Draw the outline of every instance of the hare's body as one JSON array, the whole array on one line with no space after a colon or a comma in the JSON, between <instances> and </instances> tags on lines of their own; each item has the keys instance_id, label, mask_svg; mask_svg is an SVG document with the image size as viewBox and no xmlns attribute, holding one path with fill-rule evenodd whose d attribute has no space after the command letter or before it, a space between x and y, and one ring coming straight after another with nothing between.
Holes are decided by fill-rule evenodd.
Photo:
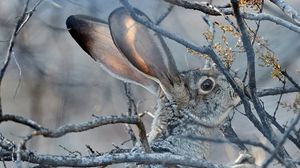
<instances>
[{"instance_id":1,"label":"hare's body","mask_svg":"<svg viewBox=\"0 0 300 168\"><path fill-rule=\"evenodd\" d=\"M152 128L149 136L149 140L152 150L159 153L167 152L184 156L196 157L201 159L205 158L208 151L209 145L205 142L201 141L197 141L189 139L188 136L194 135L195 136L209 136L212 130L198 125L195 120L185 114L190 112L191 109L178 109L168 102L165 102L157 112L154 120L152 124Z\"/></svg>"},{"instance_id":2,"label":"hare's body","mask_svg":"<svg viewBox=\"0 0 300 168\"><path fill-rule=\"evenodd\" d=\"M67 21L67 26L72 36L78 43L92 58L98 62L111 74L115 77L124 81L136 83L142 86L153 93L160 93L158 106L149 136L149 140L152 150L159 153L168 152L173 154L197 158L205 159L209 150L209 144L203 141L197 140L192 137L209 137L214 129L223 122L233 107L239 102L239 98L234 92L230 85L222 75L212 67L207 67L204 69L195 69L180 73L178 72L174 61L170 54L163 54L155 42L154 37L161 38L160 41L163 42L162 38L158 35L153 36L147 28L132 19L125 9L119 8L112 12L109 18L109 28L104 23L97 19L80 15L74 16L70 16ZM148 18L141 12L136 10L137 14L147 20ZM242 83L237 78L236 83Z\"/></svg>"}]
</instances>

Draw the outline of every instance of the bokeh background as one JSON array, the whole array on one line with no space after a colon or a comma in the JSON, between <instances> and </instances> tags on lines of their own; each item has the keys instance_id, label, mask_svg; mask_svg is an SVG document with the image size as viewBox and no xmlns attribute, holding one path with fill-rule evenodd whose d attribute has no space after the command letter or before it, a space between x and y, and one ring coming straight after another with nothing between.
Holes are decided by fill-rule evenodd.
<instances>
[{"instance_id":1,"label":"bokeh background","mask_svg":"<svg viewBox=\"0 0 300 168\"><path fill-rule=\"evenodd\" d=\"M121 4L116 0L45 0L19 34L13 52L13 57L6 72L1 90L1 94L4 113L15 114L30 118L49 128L55 129L64 124L84 122L93 119L92 115L127 114L127 100L125 94L123 82L112 77L100 68L77 44L66 30L65 21L69 15L78 14L86 14L106 20L111 12ZM90 145L95 151L104 152L114 149L113 145L124 147L130 147L131 143L120 144L129 139L126 129L123 125L109 125L80 133L69 134L61 138L55 139L38 137L29 142L29 148L41 154L70 154L67 150L79 152L84 155L89 153L85 145ZM262 22L259 32L268 42L272 50L276 53L283 68L286 68L296 81L300 81L299 74L295 71L300 68L300 35L287 29L269 22ZM203 13L196 11L175 7L167 18L161 23L161 27L183 38L200 46L208 44L202 34L208 27L202 18ZM0 0L0 61L4 59L8 45L8 40L22 11L26 0ZM181 71L202 66L204 61L198 57L190 54L186 48L172 41L167 40L176 61L178 67ZM258 140L264 143L268 143L245 117L237 112L233 120L233 126L241 138L246 139ZM133 5L144 12L154 21L167 11L169 5L161 0L131 0ZM213 144L210 159L219 163L232 163L238 154L236 148L231 145L219 144ZM155 97L139 86L132 85L132 90L137 103L139 112L148 111L153 112L155 105ZM0 124L1 134L17 143L21 140L20 136L28 134L31 130L24 126L9 122ZM268 88L281 85L278 80L271 77L271 69L257 66L257 78L259 88ZM239 77L243 76L245 69L245 54L237 55L233 68L239 70ZM280 107L277 116L278 121L282 124L288 123L295 115ZM279 96L263 97L265 108L272 114L278 100ZM264 11L279 17L287 19L278 8L267 1ZM288 141L286 146L291 155L299 159L300 152ZM257 159L258 164L266 157L262 150L251 148ZM283 95L283 102L290 102L295 98L295 94ZM300 1L287 1L296 9L300 9ZM148 129L151 122L151 117L145 115L144 119ZM222 17L211 17L211 19L226 23ZM219 0L214 3L225 4L229 2ZM215 136L221 137L220 133L216 131ZM218 35L216 40L221 40ZM254 25L253 21L248 24ZM259 59L256 64L260 64Z\"/></svg>"}]
</instances>

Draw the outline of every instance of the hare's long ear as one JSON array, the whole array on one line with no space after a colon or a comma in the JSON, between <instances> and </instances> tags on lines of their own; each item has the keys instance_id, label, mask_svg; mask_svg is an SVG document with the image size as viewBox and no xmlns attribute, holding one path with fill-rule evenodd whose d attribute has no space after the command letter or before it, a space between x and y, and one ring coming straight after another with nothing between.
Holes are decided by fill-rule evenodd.
<instances>
[{"instance_id":1,"label":"hare's long ear","mask_svg":"<svg viewBox=\"0 0 300 168\"><path fill-rule=\"evenodd\" d=\"M154 94L157 90L158 84L152 80L148 78L134 67L131 64L119 51L114 44L112 40L110 32L108 26L100 20L87 16L79 15L75 15L69 17L66 22L67 27L71 35L82 48L86 52L96 61L100 63L105 70L115 77L124 81L127 81L138 84L144 87Z\"/></svg>"},{"instance_id":2,"label":"hare's long ear","mask_svg":"<svg viewBox=\"0 0 300 168\"><path fill-rule=\"evenodd\" d=\"M144 25L140 24L134 20L132 18L124 8L119 8L112 12L109 18L109 26L111 31L112 37L116 45L123 53L134 66L142 72L154 80L160 83L162 88L169 98L174 99L177 101L186 101L187 97L187 92L184 86L183 82L180 78L174 62L171 57L166 57L160 52L161 48L158 47L155 39L155 35L150 32ZM139 16L149 20L142 12L136 9L136 12Z\"/></svg>"}]
</instances>

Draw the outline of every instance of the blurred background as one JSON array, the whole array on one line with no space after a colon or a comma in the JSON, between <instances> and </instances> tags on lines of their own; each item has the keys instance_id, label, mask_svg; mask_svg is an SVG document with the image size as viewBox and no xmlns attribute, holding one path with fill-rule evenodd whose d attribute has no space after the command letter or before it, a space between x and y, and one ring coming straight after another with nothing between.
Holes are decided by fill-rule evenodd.
<instances>
[{"instance_id":1,"label":"blurred background","mask_svg":"<svg viewBox=\"0 0 300 168\"><path fill-rule=\"evenodd\" d=\"M91 0L87 1L73 0L44 0L37 10L18 36L11 61L5 75L1 90L1 94L4 114L16 114L37 121L45 127L54 129L65 124L83 122L92 119L92 115L127 114L127 99L125 94L123 82L113 78L99 67L77 44L66 30L65 21L69 15L80 14L90 15L106 20L111 12L121 5L117 0ZM42 154L70 154L67 150L79 152L84 155L88 154L87 145L99 152L106 152L113 149L115 145L122 147L130 147L131 143L120 144L129 139L125 125L109 125L80 133L70 134L57 139L38 137L29 142L29 149ZM287 70L296 81L300 81L299 73L295 72L300 68L300 35L287 29L269 22L262 22L259 32L270 45L269 46L276 54L282 67ZM197 45L208 45L202 33L208 29L207 25L202 19L203 13L192 10L187 10L176 6L160 26ZM0 0L0 57L3 61L8 45L8 41L25 4L25 0ZM203 61L198 57L190 54L186 48L172 41L167 40L180 71L202 67ZM169 5L161 0L131 0L132 5L146 13L154 22L168 10ZM242 139L251 139L267 143L263 137L243 115L236 113L233 122L233 127ZM236 148L231 145L219 144L213 144L210 159L219 163L225 163L232 162L238 155ZM131 85L134 96L137 103L138 112L148 111L153 112L155 105L155 97L139 86ZM9 122L0 124L0 134L18 143L21 136L28 134L31 130L24 126ZM271 75L271 68L257 66L257 73L258 85L260 89L283 85L277 79L273 79ZM278 122L282 124L289 123L295 114L280 107L277 116ZM239 77L243 77L245 70L245 58L242 54L237 56L232 69L237 69ZM267 111L272 115L279 98L278 96L262 98ZM287 19L278 8L267 1L264 12L269 13L282 18ZM291 155L299 159L300 153L293 144L287 142L286 146ZM265 154L260 150L253 147L253 152L257 157L258 164L265 158ZM283 95L282 102L291 102L295 98L295 94ZM144 119L148 130L151 123L151 117L145 115ZM296 9L300 9L300 1L288 1ZM222 17L211 17L211 20L226 23ZM228 1L218 0L213 2L225 5ZM222 36L216 36L216 41L220 40ZM216 132L215 136L220 136L220 132ZM252 21L248 25L255 25ZM257 65L261 63L257 58ZM36 2L32 1L31 6Z\"/></svg>"}]
</instances>

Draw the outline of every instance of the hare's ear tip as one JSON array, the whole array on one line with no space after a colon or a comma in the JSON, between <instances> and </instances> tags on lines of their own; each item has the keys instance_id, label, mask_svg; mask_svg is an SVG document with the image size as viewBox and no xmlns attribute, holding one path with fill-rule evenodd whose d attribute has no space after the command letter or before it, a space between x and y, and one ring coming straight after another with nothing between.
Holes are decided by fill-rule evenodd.
<instances>
[{"instance_id":1,"label":"hare's ear tip","mask_svg":"<svg viewBox=\"0 0 300 168\"><path fill-rule=\"evenodd\" d=\"M117 8L111 12L110 17L109 15L109 19L111 16L119 16L130 15L126 9L127 8L122 7L118 7L120 8ZM143 12L136 8L134 8L135 13L142 16L146 16Z\"/></svg>"},{"instance_id":2,"label":"hare's ear tip","mask_svg":"<svg viewBox=\"0 0 300 168\"><path fill-rule=\"evenodd\" d=\"M66 25L68 29L73 29L80 30L84 28L85 30L86 31L87 31L86 29L92 29L98 26L102 26L108 24L108 22L104 20L94 17L86 15L70 15L66 20Z\"/></svg>"},{"instance_id":3,"label":"hare's ear tip","mask_svg":"<svg viewBox=\"0 0 300 168\"><path fill-rule=\"evenodd\" d=\"M66 20L66 25L68 29L73 27L74 21L75 20L75 16L73 15L69 16Z\"/></svg>"},{"instance_id":4,"label":"hare's ear tip","mask_svg":"<svg viewBox=\"0 0 300 168\"><path fill-rule=\"evenodd\" d=\"M117 17L124 15L124 12L127 12L125 8L124 7L120 7L115 9L110 13L109 18L110 21L110 18L118 16Z\"/></svg>"},{"instance_id":5,"label":"hare's ear tip","mask_svg":"<svg viewBox=\"0 0 300 168\"><path fill-rule=\"evenodd\" d=\"M83 16L81 15L72 15L68 17L66 21L66 25L68 29L75 29L80 27L80 25L84 24Z\"/></svg>"}]
</instances>

